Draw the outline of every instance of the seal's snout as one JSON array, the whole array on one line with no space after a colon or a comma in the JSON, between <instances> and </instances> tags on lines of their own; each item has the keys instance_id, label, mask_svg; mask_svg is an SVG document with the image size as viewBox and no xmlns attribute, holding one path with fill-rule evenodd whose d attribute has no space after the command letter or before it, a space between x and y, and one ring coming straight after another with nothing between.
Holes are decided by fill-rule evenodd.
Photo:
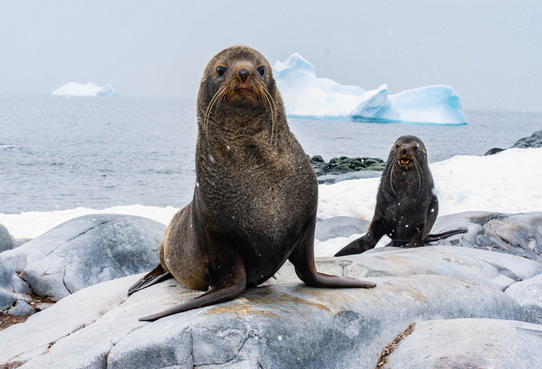
<instances>
[{"instance_id":1,"label":"seal's snout","mask_svg":"<svg viewBox=\"0 0 542 369\"><path fill-rule=\"evenodd\" d=\"M237 72L238 75L241 79L243 83L245 82L247 78L251 75L251 71L248 68L244 67L240 67Z\"/></svg>"},{"instance_id":2,"label":"seal's snout","mask_svg":"<svg viewBox=\"0 0 542 369\"><path fill-rule=\"evenodd\" d=\"M408 150L406 149L408 148L404 147L402 149L402 153L405 154L406 154Z\"/></svg>"}]
</instances>

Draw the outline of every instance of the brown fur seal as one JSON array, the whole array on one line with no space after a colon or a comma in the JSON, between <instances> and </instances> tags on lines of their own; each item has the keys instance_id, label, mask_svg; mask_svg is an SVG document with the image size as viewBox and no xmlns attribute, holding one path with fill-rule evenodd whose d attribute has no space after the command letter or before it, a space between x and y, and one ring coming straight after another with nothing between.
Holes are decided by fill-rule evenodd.
<instances>
[{"instance_id":1,"label":"brown fur seal","mask_svg":"<svg viewBox=\"0 0 542 369\"><path fill-rule=\"evenodd\" d=\"M187 310L231 300L240 295L247 287L259 285L274 275L287 259L292 262L300 279L308 285L315 287L375 287L374 283L318 273L315 268L313 249L317 207L318 187L317 180L308 158L289 129L281 97L275 83L269 63L261 54L250 48L238 45L220 52L207 65L200 87L198 99L198 137L196 153L196 167L197 181L192 202L176 214L168 227L160 249L160 265L128 290L129 294L172 276L189 288L208 291L202 295L167 311L140 319L149 321Z\"/></svg>"},{"instance_id":2,"label":"brown fur seal","mask_svg":"<svg viewBox=\"0 0 542 369\"><path fill-rule=\"evenodd\" d=\"M392 148L382 176L377 196L377 202L373 219L365 235L352 242L339 251L335 256L341 256L360 253L373 248L376 244L386 233L392 240L388 246L402 246L407 245L411 247L423 246L425 242L431 242L457 234L464 233L465 229L453 230L439 234L429 234L438 214L438 200L435 192L433 180L428 164L426 148L422 140L414 136L406 135L397 139Z\"/></svg>"}]
</instances>

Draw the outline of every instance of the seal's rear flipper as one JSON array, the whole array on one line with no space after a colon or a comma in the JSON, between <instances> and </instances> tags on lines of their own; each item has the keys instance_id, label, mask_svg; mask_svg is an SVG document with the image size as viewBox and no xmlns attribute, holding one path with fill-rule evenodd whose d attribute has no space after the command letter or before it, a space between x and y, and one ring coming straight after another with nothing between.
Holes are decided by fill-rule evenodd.
<instances>
[{"instance_id":1,"label":"seal's rear flipper","mask_svg":"<svg viewBox=\"0 0 542 369\"><path fill-rule=\"evenodd\" d=\"M160 313L140 318L139 321L154 321L163 317L193 309L220 303L229 301L234 299L240 295L245 291L247 280L246 272L243 260L239 257L235 259L230 267L225 269L224 280L218 285L212 288L207 292L191 300L176 306Z\"/></svg>"},{"instance_id":2,"label":"seal's rear flipper","mask_svg":"<svg viewBox=\"0 0 542 369\"><path fill-rule=\"evenodd\" d=\"M455 235L465 233L469 230L465 228L461 228L459 229L452 230L437 234L430 234L424 239L424 243L436 241Z\"/></svg>"},{"instance_id":3,"label":"seal's rear flipper","mask_svg":"<svg viewBox=\"0 0 542 369\"><path fill-rule=\"evenodd\" d=\"M163 267L159 264L158 266L129 288L128 292L128 296L136 292L152 285L168 279L173 277L170 272L165 271Z\"/></svg>"}]
</instances>

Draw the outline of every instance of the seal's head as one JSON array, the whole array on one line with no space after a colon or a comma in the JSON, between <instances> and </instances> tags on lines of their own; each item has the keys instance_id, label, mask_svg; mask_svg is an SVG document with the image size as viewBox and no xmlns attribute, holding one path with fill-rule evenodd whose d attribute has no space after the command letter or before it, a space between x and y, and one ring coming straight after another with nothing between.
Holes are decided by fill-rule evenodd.
<instances>
[{"instance_id":1,"label":"seal's head","mask_svg":"<svg viewBox=\"0 0 542 369\"><path fill-rule=\"evenodd\" d=\"M242 45L237 45L226 49L216 55L207 65L200 87L198 98L198 115L203 124L203 129L207 129L210 121L221 121L221 116L234 117L241 117L238 122L246 123L270 113L273 123L276 119L277 113L277 104L282 111L282 102L272 74L272 69L264 56L255 50Z\"/></svg>"},{"instance_id":2,"label":"seal's head","mask_svg":"<svg viewBox=\"0 0 542 369\"><path fill-rule=\"evenodd\" d=\"M424 143L418 138L414 136L406 135L397 139L391 150L389 159L399 168L406 170L414 168L419 169L420 163L425 163L427 159L426 149Z\"/></svg>"}]
</instances>

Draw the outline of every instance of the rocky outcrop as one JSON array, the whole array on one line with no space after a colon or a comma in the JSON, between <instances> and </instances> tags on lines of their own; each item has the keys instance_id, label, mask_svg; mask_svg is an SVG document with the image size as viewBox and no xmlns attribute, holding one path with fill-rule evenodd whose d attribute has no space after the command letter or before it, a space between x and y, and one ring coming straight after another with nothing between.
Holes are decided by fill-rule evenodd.
<instances>
[{"instance_id":1,"label":"rocky outcrop","mask_svg":"<svg viewBox=\"0 0 542 369\"><path fill-rule=\"evenodd\" d=\"M506 253L523 257L542 262L542 213L507 214L501 213L477 212L466 212L462 213L439 217L430 233L438 233L457 228L467 228L468 232L441 240L432 244L445 245L450 245L488 250Z\"/></svg>"},{"instance_id":2,"label":"rocky outcrop","mask_svg":"<svg viewBox=\"0 0 542 369\"><path fill-rule=\"evenodd\" d=\"M443 318L480 317L503 319L521 319L521 309L514 300L500 291L447 277L421 275L409 277L389 277L371 278L379 286L374 289L313 289L298 283L253 288L234 301L179 314L151 323L137 321L139 317L165 309L194 297L197 293L186 289L172 279L127 297L126 290L138 277L129 277L96 285L63 299L53 307L29 318L26 323L10 327L0 333L0 362L25 364L23 368L66 367L75 368L193 368L207 365L216 368L312 368L316 367L365 368L374 367L380 351L399 332L412 321Z\"/></svg>"},{"instance_id":3,"label":"rocky outcrop","mask_svg":"<svg viewBox=\"0 0 542 369\"><path fill-rule=\"evenodd\" d=\"M132 216L100 214L83 216L66 222L17 248L0 253L0 310L11 308L8 313L20 313L27 303L34 301L36 296L57 301L73 293L92 285L113 279L148 271L158 264L158 249L163 237L166 227L162 224L146 218Z\"/></svg>"},{"instance_id":4,"label":"rocky outcrop","mask_svg":"<svg viewBox=\"0 0 542 369\"><path fill-rule=\"evenodd\" d=\"M538 148L542 147L542 130L534 132L530 137L525 137L518 140L511 148ZM500 152L506 150L501 148L492 148L485 153L485 156L492 155Z\"/></svg>"},{"instance_id":5,"label":"rocky outcrop","mask_svg":"<svg viewBox=\"0 0 542 369\"><path fill-rule=\"evenodd\" d=\"M345 156L331 158L327 164L322 157L318 155L316 155L310 158L311 164L317 176L330 175L337 175L359 171L382 171L384 168L386 163L380 158L359 157L355 158L349 158Z\"/></svg>"},{"instance_id":6,"label":"rocky outcrop","mask_svg":"<svg viewBox=\"0 0 542 369\"><path fill-rule=\"evenodd\" d=\"M542 274L542 264L520 257L476 249L438 246L413 249L386 250L347 257L318 259L317 267L319 271L371 280L378 285L373 289L323 289L307 287L298 280L291 264L287 263L273 279L258 288L251 288L235 300L170 316L151 323L137 321L140 317L161 311L194 297L202 292L188 290L172 278L127 297L126 291L141 275L123 278L94 285L64 298L50 308L32 316L25 322L0 331L0 363L23 364L22 368L66 367L75 368L226 368L375 368L383 349L412 323L417 323L414 334L422 322L429 320L470 318L475 321L482 319L524 320L523 309L509 294L501 291L518 282Z\"/></svg>"}]
</instances>

